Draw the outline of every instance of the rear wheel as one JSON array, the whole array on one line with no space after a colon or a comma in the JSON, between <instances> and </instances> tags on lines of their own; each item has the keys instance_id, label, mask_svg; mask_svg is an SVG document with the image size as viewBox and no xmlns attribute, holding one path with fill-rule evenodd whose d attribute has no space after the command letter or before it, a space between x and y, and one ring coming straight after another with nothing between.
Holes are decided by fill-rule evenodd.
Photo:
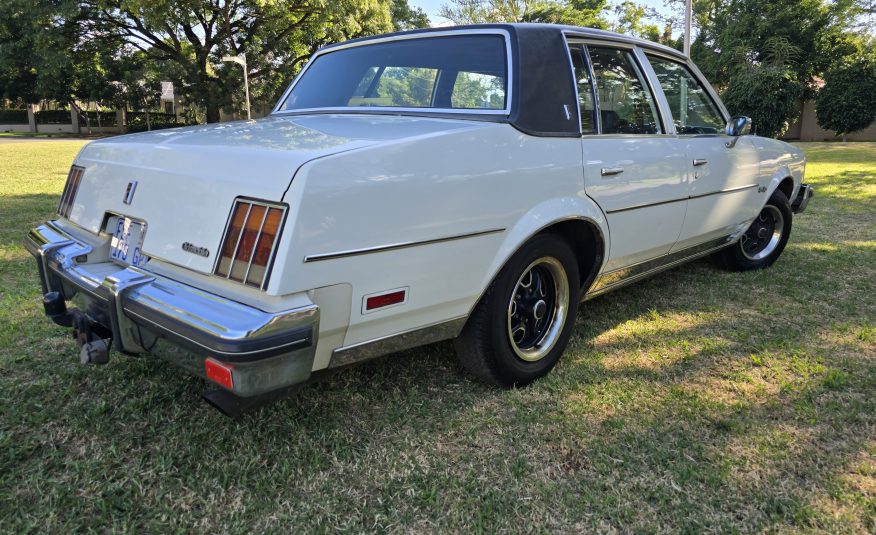
<instances>
[{"instance_id":1,"label":"rear wheel","mask_svg":"<svg viewBox=\"0 0 876 535\"><path fill-rule=\"evenodd\" d=\"M761 269L768 267L781 255L789 238L792 225L792 213L788 199L782 191L776 190L767 203L737 243L717 253L717 259L722 266L729 270L738 271Z\"/></svg>"},{"instance_id":2,"label":"rear wheel","mask_svg":"<svg viewBox=\"0 0 876 535\"><path fill-rule=\"evenodd\" d=\"M523 386L548 373L557 362L565 349L573 327L578 304L579 282L579 268L573 251L566 241L554 234L544 234L535 237L513 256L492 283L476 307L455 344L459 360L465 368L485 382L503 386Z\"/></svg>"}]
</instances>

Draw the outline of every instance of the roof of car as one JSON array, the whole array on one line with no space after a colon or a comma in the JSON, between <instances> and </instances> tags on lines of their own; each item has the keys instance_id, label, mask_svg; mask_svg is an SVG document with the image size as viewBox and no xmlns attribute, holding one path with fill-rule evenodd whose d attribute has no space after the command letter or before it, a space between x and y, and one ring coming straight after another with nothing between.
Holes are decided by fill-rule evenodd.
<instances>
[{"instance_id":1,"label":"roof of car","mask_svg":"<svg viewBox=\"0 0 876 535\"><path fill-rule=\"evenodd\" d=\"M651 42L611 32L589 28L548 24L520 23L516 24L484 24L422 29L360 38L324 47L316 55L371 41L392 41L394 36L402 40L421 33L424 37L432 34L444 36L455 33L502 30L508 34L508 40L514 60L509 83L509 91L513 96L510 103L510 112L507 116L483 115L476 116L480 120L501 120L530 135L558 137L580 137L579 106L576 81L573 76L571 59L569 54L568 37L620 42L648 48L674 57L681 61L687 61L686 57L676 50Z\"/></svg>"},{"instance_id":2,"label":"roof of car","mask_svg":"<svg viewBox=\"0 0 876 535\"><path fill-rule=\"evenodd\" d=\"M445 33L483 29L503 29L510 32L520 29L530 29L551 30L571 36L623 42L660 51L677 57L681 59L687 59L682 52L667 46L647 40L609 31L585 27L543 23L495 23L491 24L476 24L427 28L395 32L358 38L334 44L327 45L322 49L329 49L354 43L365 42L373 40L382 40L396 36L408 36L414 34Z\"/></svg>"}]
</instances>

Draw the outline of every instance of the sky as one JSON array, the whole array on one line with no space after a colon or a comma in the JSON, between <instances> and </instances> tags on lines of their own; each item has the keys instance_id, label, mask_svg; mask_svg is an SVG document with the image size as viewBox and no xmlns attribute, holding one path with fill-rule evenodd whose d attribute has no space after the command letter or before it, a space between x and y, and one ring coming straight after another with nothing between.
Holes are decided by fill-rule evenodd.
<instances>
[{"instance_id":1,"label":"sky","mask_svg":"<svg viewBox=\"0 0 876 535\"><path fill-rule=\"evenodd\" d=\"M448 0L409 0L409 4L413 6L420 7L425 10L433 25L447 21L438 15L438 12L443 4L451 3ZM637 3L643 4L647 6L655 9L662 14L671 14L672 10L668 6L668 2L661 0L637 0ZM615 3L613 0L609 3Z\"/></svg>"}]
</instances>

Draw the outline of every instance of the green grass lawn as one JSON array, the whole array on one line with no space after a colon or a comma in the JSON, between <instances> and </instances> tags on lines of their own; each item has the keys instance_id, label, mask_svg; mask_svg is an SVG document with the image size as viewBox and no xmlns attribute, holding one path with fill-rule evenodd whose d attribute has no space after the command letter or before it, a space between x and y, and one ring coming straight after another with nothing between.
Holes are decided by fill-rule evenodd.
<instances>
[{"instance_id":1,"label":"green grass lawn","mask_svg":"<svg viewBox=\"0 0 876 535\"><path fill-rule=\"evenodd\" d=\"M365 363L307 387L291 398L236 421L225 418L198 399L208 384L156 361L115 355L106 367L80 367L73 339L42 316L35 264L19 244L29 227L52 216L68 168L82 141L0 143L0 530L9 533L95 531L165 532L195 530L205 532L292 531L623 531L636 532L771 531L876 532L876 144L804 144L810 160L806 179L818 188L807 212L795 219L793 233L783 257L768 271L741 274L725 273L702 260L589 302L581 308L570 348L552 375L523 390L500 391L477 383L458 369L450 344L440 344Z\"/></svg>"}]
</instances>

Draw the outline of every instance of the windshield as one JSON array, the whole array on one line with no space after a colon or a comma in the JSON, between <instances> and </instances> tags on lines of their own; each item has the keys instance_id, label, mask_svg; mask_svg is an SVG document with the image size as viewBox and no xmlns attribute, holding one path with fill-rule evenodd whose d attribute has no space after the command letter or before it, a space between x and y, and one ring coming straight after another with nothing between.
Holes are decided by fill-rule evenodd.
<instances>
[{"instance_id":1,"label":"windshield","mask_svg":"<svg viewBox=\"0 0 876 535\"><path fill-rule=\"evenodd\" d=\"M332 108L400 108L458 110L505 110L507 102L507 62L504 37L500 35L480 34L406 39L340 49L317 56L305 70L277 112Z\"/></svg>"}]
</instances>

